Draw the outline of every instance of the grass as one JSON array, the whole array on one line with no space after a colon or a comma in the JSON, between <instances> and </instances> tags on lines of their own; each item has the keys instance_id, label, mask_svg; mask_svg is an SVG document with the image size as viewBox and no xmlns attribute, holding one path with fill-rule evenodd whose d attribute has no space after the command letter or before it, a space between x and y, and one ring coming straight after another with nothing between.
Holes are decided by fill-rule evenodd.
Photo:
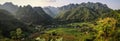
<instances>
[{"instance_id":1,"label":"grass","mask_svg":"<svg viewBox=\"0 0 120 41\"><path fill-rule=\"evenodd\" d=\"M72 25L71 24L67 24L67 25L74 26L74 27L71 28L71 27L69 27L69 26L67 27L66 25L65 27L60 26L60 27L57 27L57 28L52 28L52 29L45 31L47 33L43 35L41 35L42 37L48 37L49 38L49 37L56 37L56 36L51 36L50 34L52 34L54 32L58 34L58 37L60 35L60 37L62 37L64 41L86 41L86 39L92 39L93 36L95 36L91 32L86 34L86 32L82 32L80 31L81 30L81 28L74 28L76 26L79 25L79 26L83 26L84 24L89 26L93 25L89 23L72 23ZM47 34L47 35L46 35ZM46 38L47 39L47 38Z\"/></svg>"},{"instance_id":2,"label":"grass","mask_svg":"<svg viewBox=\"0 0 120 41\"><path fill-rule=\"evenodd\" d=\"M77 34L81 32L78 32L76 28L55 28L53 29L52 29L48 31L46 31L46 33L50 33L54 32L67 34Z\"/></svg>"}]
</instances>

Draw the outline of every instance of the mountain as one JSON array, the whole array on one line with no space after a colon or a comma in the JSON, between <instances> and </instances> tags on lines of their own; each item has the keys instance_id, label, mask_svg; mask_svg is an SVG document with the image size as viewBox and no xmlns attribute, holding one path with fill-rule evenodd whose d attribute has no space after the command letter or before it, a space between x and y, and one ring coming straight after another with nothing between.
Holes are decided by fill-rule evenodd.
<instances>
[{"instance_id":1,"label":"mountain","mask_svg":"<svg viewBox=\"0 0 120 41\"><path fill-rule=\"evenodd\" d=\"M61 11L67 11L75 8L79 6L79 4L71 4L73 3L66 5L59 7L57 8Z\"/></svg>"},{"instance_id":2,"label":"mountain","mask_svg":"<svg viewBox=\"0 0 120 41\"><path fill-rule=\"evenodd\" d=\"M16 13L18 14L16 14L16 18L17 18L25 23L30 24L34 24L38 25L42 24L42 25L46 24L50 24L48 23L51 22L52 18L44 12L42 8L40 7L31 7L30 5L26 5L28 6L20 7Z\"/></svg>"},{"instance_id":3,"label":"mountain","mask_svg":"<svg viewBox=\"0 0 120 41\"><path fill-rule=\"evenodd\" d=\"M47 6L49 7L44 7L43 9L46 13L52 17L54 17L59 13L59 9L55 7Z\"/></svg>"},{"instance_id":4,"label":"mountain","mask_svg":"<svg viewBox=\"0 0 120 41\"><path fill-rule=\"evenodd\" d=\"M106 6L108 5L100 3L96 2L98 3L95 3L89 2L87 3L82 3L78 5L80 6L77 6L77 7L67 11L57 16L56 19L58 19L60 21L72 21L70 22L79 21L87 21L94 20L107 14L112 10Z\"/></svg>"},{"instance_id":5,"label":"mountain","mask_svg":"<svg viewBox=\"0 0 120 41\"><path fill-rule=\"evenodd\" d=\"M68 11L68 10L76 8L78 5L79 4L71 4L67 5L59 7L51 7L53 6L44 7L43 10L49 15L54 18L55 17L62 12Z\"/></svg>"},{"instance_id":6,"label":"mountain","mask_svg":"<svg viewBox=\"0 0 120 41\"><path fill-rule=\"evenodd\" d=\"M5 10L1 10L0 8L0 31L1 31L3 36L7 36L7 38L10 34L10 31L16 30L16 28L20 28L24 31L27 32L28 31L29 32L28 28L27 30L27 25L22 22L18 20L12 15L10 14L11 13Z\"/></svg>"},{"instance_id":7,"label":"mountain","mask_svg":"<svg viewBox=\"0 0 120 41\"><path fill-rule=\"evenodd\" d=\"M8 11L14 15L17 10L18 10L18 6L11 3L11 2L7 2L2 5L0 5L0 9L3 9Z\"/></svg>"}]
</instances>

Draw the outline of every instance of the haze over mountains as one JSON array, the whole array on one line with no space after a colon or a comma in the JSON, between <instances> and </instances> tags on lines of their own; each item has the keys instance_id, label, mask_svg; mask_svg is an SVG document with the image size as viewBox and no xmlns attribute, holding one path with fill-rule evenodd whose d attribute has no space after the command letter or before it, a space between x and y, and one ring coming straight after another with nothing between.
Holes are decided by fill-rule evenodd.
<instances>
[{"instance_id":1,"label":"haze over mountains","mask_svg":"<svg viewBox=\"0 0 120 41\"><path fill-rule=\"evenodd\" d=\"M70 4L60 7L53 7L49 6L47 7L43 7L44 11L51 16L54 17L58 14L60 14L60 12L64 12L77 7L79 5L77 4Z\"/></svg>"},{"instance_id":2,"label":"haze over mountains","mask_svg":"<svg viewBox=\"0 0 120 41\"><path fill-rule=\"evenodd\" d=\"M2 5L0 5L0 9L4 9L12 13L12 14L16 14L14 13L18 10L18 6L13 4L14 3L8 2L7 2Z\"/></svg>"},{"instance_id":3,"label":"haze over mountains","mask_svg":"<svg viewBox=\"0 0 120 41\"><path fill-rule=\"evenodd\" d=\"M24 6L20 6L14 5L14 4L10 2L6 2L5 4L1 5L0 4L0 9L3 9L9 11L14 17L23 22L27 24L37 24L37 25L50 23L51 22L55 19L59 20L60 21L74 20L75 22L75 20L80 21L82 21L93 20L103 16L109 13L111 10L106 4L98 3L100 2L94 3L90 2L86 3L76 4L70 4L60 7L54 7L50 6L41 8L43 7L33 7L30 5Z\"/></svg>"},{"instance_id":4,"label":"haze over mountains","mask_svg":"<svg viewBox=\"0 0 120 41\"><path fill-rule=\"evenodd\" d=\"M51 21L52 18L49 15L46 14L41 7L31 7L29 4L28 6L20 7L16 13L17 13L16 16L20 20L27 23L32 23L32 24L43 24L44 22L48 22L49 23ZM49 22L48 21L49 21ZM43 23L42 22L43 22Z\"/></svg>"},{"instance_id":5,"label":"haze over mountains","mask_svg":"<svg viewBox=\"0 0 120 41\"><path fill-rule=\"evenodd\" d=\"M29 23L35 23L36 24L42 22L46 20L47 21L50 21L51 20L51 17L45 13L41 7L35 7L29 6L31 5L20 7L22 6L18 7L18 6L13 4L10 2L6 2L5 4L1 5L0 4L0 9L3 9L8 11L14 16L18 19L24 22ZM38 23L38 21L39 21L39 22ZM50 19L50 20L49 20L49 19Z\"/></svg>"},{"instance_id":6,"label":"haze over mountains","mask_svg":"<svg viewBox=\"0 0 120 41\"><path fill-rule=\"evenodd\" d=\"M64 6L58 7L54 7L50 6L41 8L43 7L33 7L30 5L24 6L20 6L14 5L14 4L10 2L6 2L5 4L1 5L0 4L0 9L3 9L9 11L14 17L23 22L29 24L37 24L37 25L41 24L45 24L45 21L47 23L51 22L55 19L59 20L60 21L74 20L75 22L75 20L80 21L94 20L107 14L111 11L113 10L110 8L105 4L99 3L100 2L94 3L90 2L86 3L76 4L69 4Z\"/></svg>"},{"instance_id":7,"label":"haze over mountains","mask_svg":"<svg viewBox=\"0 0 120 41\"><path fill-rule=\"evenodd\" d=\"M69 4L64 6L58 7L51 7L53 6L44 7L42 8L46 14L47 14L54 18L55 17L59 14L67 11L71 9L77 8L79 5L84 4L82 3L80 4ZM19 6L15 5L14 4L10 2L7 2L2 5L0 5L0 9L4 9L10 12L14 15L15 15L15 14L19 8ZM21 6L20 5L20 7L21 7ZM23 7L24 7L24 6L23 5ZM32 7L32 6L31 5L31 7ZM33 8L34 8L34 7L33 6Z\"/></svg>"},{"instance_id":8,"label":"haze over mountains","mask_svg":"<svg viewBox=\"0 0 120 41\"><path fill-rule=\"evenodd\" d=\"M44 7L43 9L46 13L52 17L54 17L59 13L59 9L55 7L47 6L49 7Z\"/></svg>"},{"instance_id":9,"label":"haze over mountains","mask_svg":"<svg viewBox=\"0 0 120 41\"><path fill-rule=\"evenodd\" d=\"M29 32L31 30L28 30L28 26L22 22L18 20L13 16L12 17L11 13L5 10L1 10L0 8L0 30L4 32L1 33L5 36L9 37L9 34L11 34L7 32L9 32L16 29L16 28L21 27L19 28L24 29L22 30L26 32L27 30ZM7 28L7 29L6 30L6 28Z\"/></svg>"},{"instance_id":10,"label":"haze over mountains","mask_svg":"<svg viewBox=\"0 0 120 41\"><path fill-rule=\"evenodd\" d=\"M110 8L105 4L100 3L98 2L96 3L90 2L78 4L69 4L64 6L58 7L54 7L50 6L46 7L33 7L30 5L24 6L20 6L14 5L14 4L10 2L6 2L5 4L1 5L0 6L0 40L1 38L1 37L6 39L7 38L11 40L20 40L22 41L22 39L25 41L25 40L29 41L27 40L35 40L37 36L38 37L39 37L42 41L41 37L46 38L42 40L44 40L45 41L45 39L48 41L53 40L57 40L60 36L61 38L59 39L63 40L62 38L64 38L65 41L72 41L82 39L81 36L82 37L86 37L84 36L89 35L89 37L88 39L84 38L87 40L97 40L98 37L98 39L102 37L103 37L107 39L108 39L108 37L113 37L114 34L112 33L115 33L115 36L114 38L118 38L116 36L117 35L119 35L120 32L118 31L116 35L116 32L117 31L114 31L118 27L120 27L120 10L114 10ZM111 31L110 36L106 36L109 31L105 30L107 29ZM69 36L72 37L70 40ZM102 35L101 33L102 30ZM59 37L55 37L58 36L59 36ZM105 20L105 24L104 22ZM116 28L114 28L115 26ZM111 29L112 27L112 31ZM22 32L23 30L23 34ZM79 37L80 35L81 37ZM111 39L113 38L111 38L109 38ZM64 29L61 29L62 28ZM94 36L95 35L97 36ZM44 36L46 37L43 37ZM24 38L26 39L23 39Z\"/></svg>"}]
</instances>

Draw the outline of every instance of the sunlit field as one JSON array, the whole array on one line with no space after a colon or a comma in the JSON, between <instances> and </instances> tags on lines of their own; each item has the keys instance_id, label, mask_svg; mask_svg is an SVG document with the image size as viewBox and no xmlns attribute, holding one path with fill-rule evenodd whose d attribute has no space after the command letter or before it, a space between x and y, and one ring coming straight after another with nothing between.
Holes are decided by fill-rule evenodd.
<instances>
[{"instance_id":1,"label":"sunlit field","mask_svg":"<svg viewBox=\"0 0 120 41\"><path fill-rule=\"evenodd\" d=\"M108 0L110 1L104 0L2 0L4 1L0 1L0 41L119 41L120 39L120 11L119 0Z\"/></svg>"}]
</instances>

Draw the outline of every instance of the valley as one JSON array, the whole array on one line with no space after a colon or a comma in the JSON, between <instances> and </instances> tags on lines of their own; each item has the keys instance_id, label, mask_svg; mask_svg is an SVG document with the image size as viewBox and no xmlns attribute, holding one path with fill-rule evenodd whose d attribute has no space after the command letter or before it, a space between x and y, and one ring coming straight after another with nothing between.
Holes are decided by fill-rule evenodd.
<instances>
[{"instance_id":1,"label":"valley","mask_svg":"<svg viewBox=\"0 0 120 41\"><path fill-rule=\"evenodd\" d=\"M0 41L119 41L120 39L120 9L116 10L110 8L105 4L99 2L93 3L95 2L90 2L84 3L84 2L80 4L70 4L59 7L54 7L50 6L46 7L32 7L31 5L21 6L14 5L14 4L10 2L7 2L2 5L0 5Z\"/></svg>"}]
</instances>

